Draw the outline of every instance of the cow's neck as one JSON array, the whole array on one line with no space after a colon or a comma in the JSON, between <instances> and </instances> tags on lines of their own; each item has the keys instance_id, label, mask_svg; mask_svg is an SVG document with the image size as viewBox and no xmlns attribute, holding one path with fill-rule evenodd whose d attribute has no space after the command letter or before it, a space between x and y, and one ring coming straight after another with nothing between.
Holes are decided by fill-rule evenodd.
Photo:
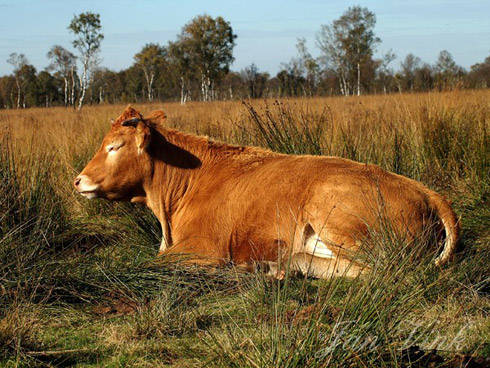
<instances>
[{"instance_id":1,"label":"cow's neck","mask_svg":"<svg viewBox=\"0 0 490 368\"><path fill-rule=\"evenodd\" d=\"M197 181L204 169L210 165L217 156L215 150L226 145L217 144L210 141L206 138L185 134L171 129L159 129L152 132L152 140L150 151L153 158L153 174L150 180L145 184L146 204L154 213L161 222L163 235L160 252L172 244L171 231L171 219L173 214L179 210L189 187Z\"/></svg>"}]
</instances>

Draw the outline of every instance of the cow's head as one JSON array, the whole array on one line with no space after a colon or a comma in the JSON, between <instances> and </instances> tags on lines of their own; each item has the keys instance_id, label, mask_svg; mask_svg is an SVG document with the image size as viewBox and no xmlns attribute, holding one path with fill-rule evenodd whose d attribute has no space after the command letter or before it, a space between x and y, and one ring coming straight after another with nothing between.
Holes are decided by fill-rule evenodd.
<instances>
[{"instance_id":1,"label":"cow's head","mask_svg":"<svg viewBox=\"0 0 490 368\"><path fill-rule=\"evenodd\" d=\"M144 195L143 186L145 178L151 177L152 161L147 149L151 139L151 120L164 120L165 114L161 111L155 112L148 118L144 118L138 111L128 106L120 117L111 123L111 128L104 138L101 146L92 159L74 180L74 186L79 193L90 199L100 197L112 200L130 200Z\"/></svg>"}]
</instances>

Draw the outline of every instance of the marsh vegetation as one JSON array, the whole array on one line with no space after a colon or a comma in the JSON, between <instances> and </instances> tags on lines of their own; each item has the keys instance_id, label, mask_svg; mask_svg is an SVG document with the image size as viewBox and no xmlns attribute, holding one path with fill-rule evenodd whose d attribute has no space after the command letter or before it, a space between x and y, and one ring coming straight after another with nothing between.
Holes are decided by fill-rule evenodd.
<instances>
[{"instance_id":1,"label":"marsh vegetation","mask_svg":"<svg viewBox=\"0 0 490 368\"><path fill-rule=\"evenodd\" d=\"M198 102L137 105L143 111L163 108L168 115L167 126L231 143L262 146L279 152L333 155L371 163L422 182L450 199L462 223L461 249L455 262L440 270L425 256L415 262L400 250L405 244L387 229L372 238L381 250L368 274L355 279L314 280L291 275L280 281L227 268L215 269L182 265L170 259L154 259L162 236L156 219L148 210L133 204L89 201L75 193L71 182L92 156L113 119L124 109L123 105L88 106L81 111L59 108L0 111L0 365L11 367L48 366L97 366L264 367L367 367L483 366L490 353L490 323L489 268L490 250L489 155L490 91L480 91L377 96L289 99L242 102Z\"/></svg>"}]
</instances>

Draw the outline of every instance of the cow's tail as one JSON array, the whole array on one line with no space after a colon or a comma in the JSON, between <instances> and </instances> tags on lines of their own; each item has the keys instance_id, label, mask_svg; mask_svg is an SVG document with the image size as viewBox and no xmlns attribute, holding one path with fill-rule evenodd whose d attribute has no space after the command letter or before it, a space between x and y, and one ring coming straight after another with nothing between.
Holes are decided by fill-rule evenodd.
<instances>
[{"instance_id":1,"label":"cow's tail","mask_svg":"<svg viewBox=\"0 0 490 368\"><path fill-rule=\"evenodd\" d=\"M429 202L431 207L437 214L441 221L445 231L445 235L444 246L442 251L435 260L435 264L438 266L442 266L452 259L457 247L460 233L460 228L458 218L447 201L440 195L429 190Z\"/></svg>"}]
</instances>

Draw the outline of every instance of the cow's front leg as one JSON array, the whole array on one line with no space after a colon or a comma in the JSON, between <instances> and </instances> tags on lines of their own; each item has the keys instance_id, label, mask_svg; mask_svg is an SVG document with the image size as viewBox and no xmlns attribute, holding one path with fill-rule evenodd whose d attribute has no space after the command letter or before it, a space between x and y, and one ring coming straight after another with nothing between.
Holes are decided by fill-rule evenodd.
<instances>
[{"instance_id":1,"label":"cow's front leg","mask_svg":"<svg viewBox=\"0 0 490 368\"><path fill-rule=\"evenodd\" d=\"M159 249L157 257L163 255L165 251L169 246L166 240L165 236L162 236L162 240Z\"/></svg>"},{"instance_id":2,"label":"cow's front leg","mask_svg":"<svg viewBox=\"0 0 490 368\"><path fill-rule=\"evenodd\" d=\"M159 256L163 255L167 248L171 247L172 244L171 239L170 227L168 221L166 221L165 216L163 221L161 221L162 231L162 238L158 253L158 257Z\"/></svg>"}]
</instances>

